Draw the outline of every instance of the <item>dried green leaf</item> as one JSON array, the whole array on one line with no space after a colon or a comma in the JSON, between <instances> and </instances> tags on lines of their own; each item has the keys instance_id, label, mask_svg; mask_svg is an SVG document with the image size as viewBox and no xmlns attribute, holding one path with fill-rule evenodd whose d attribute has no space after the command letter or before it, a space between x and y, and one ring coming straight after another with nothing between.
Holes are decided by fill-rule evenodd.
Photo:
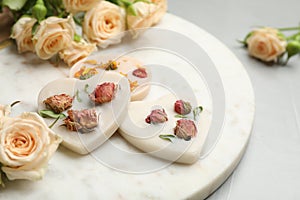
<instances>
[{"instance_id":1,"label":"dried green leaf","mask_svg":"<svg viewBox=\"0 0 300 200\"><path fill-rule=\"evenodd\" d=\"M82 102L82 100L79 95L79 90L77 90L75 94L76 98L78 102Z\"/></svg>"},{"instance_id":2,"label":"dried green leaf","mask_svg":"<svg viewBox=\"0 0 300 200\"><path fill-rule=\"evenodd\" d=\"M43 117L44 118L54 118L54 119L58 118L62 118L66 117L65 114L62 113L58 114L55 113L51 110L40 110L39 113L39 115Z\"/></svg>"},{"instance_id":3,"label":"dried green leaf","mask_svg":"<svg viewBox=\"0 0 300 200\"><path fill-rule=\"evenodd\" d=\"M55 125L60 118L60 116L58 116L54 122L49 126L50 129Z\"/></svg>"},{"instance_id":4,"label":"dried green leaf","mask_svg":"<svg viewBox=\"0 0 300 200\"><path fill-rule=\"evenodd\" d=\"M88 90L89 86L89 84L85 84L84 91L85 93L89 94Z\"/></svg>"},{"instance_id":5,"label":"dried green leaf","mask_svg":"<svg viewBox=\"0 0 300 200\"><path fill-rule=\"evenodd\" d=\"M166 141L172 142L171 138L175 138L175 135L167 134L163 134L159 135L159 139L160 138L164 140L168 140Z\"/></svg>"},{"instance_id":6,"label":"dried green leaf","mask_svg":"<svg viewBox=\"0 0 300 200\"><path fill-rule=\"evenodd\" d=\"M201 106L199 106L193 109L194 120L198 119L197 118L203 110L203 107Z\"/></svg>"},{"instance_id":7,"label":"dried green leaf","mask_svg":"<svg viewBox=\"0 0 300 200\"><path fill-rule=\"evenodd\" d=\"M178 114L177 114L173 117L178 118L187 118L187 116Z\"/></svg>"}]
</instances>

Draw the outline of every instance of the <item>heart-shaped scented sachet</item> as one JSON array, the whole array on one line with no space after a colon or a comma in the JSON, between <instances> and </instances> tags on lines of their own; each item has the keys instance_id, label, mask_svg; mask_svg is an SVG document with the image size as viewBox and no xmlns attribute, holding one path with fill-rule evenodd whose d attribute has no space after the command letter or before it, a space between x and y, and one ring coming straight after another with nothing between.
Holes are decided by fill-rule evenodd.
<instances>
[{"instance_id":1,"label":"heart-shaped scented sachet","mask_svg":"<svg viewBox=\"0 0 300 200\"><path fill-rule=\"evenodd\" d=\"M207 120L209 119L207 111L200 106L196 105L191 105L191 103L176 99L175 95L170 94L153 101L140 101L130 102L127 115L125 118L118 131L127 141L141 150L154 156L168 160L172 162L177 162L190 164L196 162L199 158L204 142L208 133L209 125L210 124Z\"/></svg>"},{"instance_id":2,"label":"heart-shaped scented sachet","mask_svg":"<svg viewBox=\"0 0 300 200\"><path fill-rule=\"evenodd\" d=\"M96 74L97 74L103 70L116 72L122 75L127 78L130 85L131 95L131 100L133 101L137 100L141 100L149 93L150 85L149 83L151 79L151 72L149 68L141 63L140 61L132 57L127 56L123 56L103 55L97 52L96 53L75 64L70 71L70 76L79 79L84 80L88 79Z\"/></svg>"},{"instance_id":3,"label":"heart-shaped scented sachet","mask_svg":"<svg viewBox=\"0 0 300 200\"><path fill-rule=\"evenodd\" d=\"M39 112L45 119L48 125L52 124L55 120L59 120L53 125L52 129L63 138L63 145L71 150L80 154L86 154L94 150L106 141L117 130L119 125L123 120L127 112L127 107L130 100L130 87L127 79L118 73L103 71L86 80L80 80L73 78L67 78L55 80L47 84L40 92L38 99L38 108Z\"/></svg>"}]
</instances>

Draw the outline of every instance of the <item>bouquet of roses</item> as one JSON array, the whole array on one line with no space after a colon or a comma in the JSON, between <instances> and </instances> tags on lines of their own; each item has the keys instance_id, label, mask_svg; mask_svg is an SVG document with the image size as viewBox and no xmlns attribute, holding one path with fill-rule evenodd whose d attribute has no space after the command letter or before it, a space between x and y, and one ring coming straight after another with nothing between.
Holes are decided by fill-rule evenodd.
<instances>
[{"instance_id":1,"label":"bouquet of roses","mask_svg":"<svg viewBox=\"0 0 300 200\"><path fill-rule=\"evenodd\" d=\"M12 28L11 38L15 39L19 53L28 52L34 52L40 58L46 60L58 55L67 65L71 66L80 60L86 57L94 51L96 47L105 48L109 45L119 43L124 35L124 31L128 30L136 36L139 32L138 29L150 27L158 23L165 13L167 9L167 0L85 0L83 1L77 0L0 0L1 8L9 8L13 15L15 22ZM77 31L75 23L82 28L80 33Z\"/></svg>"}]
</instances>

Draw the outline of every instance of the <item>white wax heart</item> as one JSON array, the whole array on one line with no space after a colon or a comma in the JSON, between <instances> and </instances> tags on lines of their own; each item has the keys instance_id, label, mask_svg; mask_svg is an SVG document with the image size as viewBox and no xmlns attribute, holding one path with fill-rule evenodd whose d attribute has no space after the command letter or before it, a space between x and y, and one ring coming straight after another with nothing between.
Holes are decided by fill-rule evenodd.
<instances>
[{"instance_id":1,"label":"white wax heart","mask_svg":"<svg viewBox=\"0 0 300 200\"><path fill-rule=\"evenodd\" d=\"M198 131L197 136L188 141L178 138L169 138L173 141L171 142L160 138L159 135L166 134L174 134L174 129L176 125L176 121L181 118L174 117L178 114L174 110L174 104L177 99L174 95L166 95L155 101L140 101L130 102L127 115L125 118L118 131L127 141L141 150L154 156L168 160L173 162L177 162L191 164L198 160L209 129L210 121L209 113L205 109L201 112L197 121L194 121ZM160 124L146 124L145 119L154 108L163 108L167 114L168 118L167 122ZM193 113L186 116L193 121ZM191 105L195 107L199 105Z\"/></svg>"},{"instance_id":2,"label":"white wax heart","mask_svg":"<svg viewBox=\"0 0 300 200\"><path fill-rule=\"evenodd\" d=\"M105 73L97 75L87 80L79 80L72 78L67 78L55 80L47 84L40 92L38 98L38 111L42 110L46 108L43 102L46 99L51 96L64 93L74 97L73 104L71 109L78 110L93 108L95 108L99 117L99 124L94 130L88 133L81 133L68 130L63 125L63 119L60 119L52 128L54 132L62 136L63 140L62 144L71 150L80 154L86 154L92 151L109 139L118 128L118 126L123 120L127 111L127 107L130 100L130 87L126 78L119 74L112 72L105 72ZM95 105L87 95L92 92L97 85L105 82L112 82L117 84L117 90L114 98L110 102L99 105ZM44 118L47 124L51 124L55 119Z\"/></svg>"}]
</instances>

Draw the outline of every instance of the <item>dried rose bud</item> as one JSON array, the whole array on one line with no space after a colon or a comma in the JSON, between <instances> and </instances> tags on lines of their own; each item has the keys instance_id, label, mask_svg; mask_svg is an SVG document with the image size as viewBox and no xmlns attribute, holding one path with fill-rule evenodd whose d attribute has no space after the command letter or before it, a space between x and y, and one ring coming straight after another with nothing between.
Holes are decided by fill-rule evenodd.
<instances>
[{"instance_id":1,"label":"dried rose bud","mask_svg":"<svg viewBox=\"0 0 300 200\"><path fill-rule=\"evenodd\" d=\"M116 85L114 83L108 82L106 82L100 85L97 85L97 87L95 89L89 96L93 102L100 104L112 101L113 97L114 99L116 89Z\"/></svg>"},{"instance_id":2,"label":"dried rose bud","mask_svg":"<svg viewBox=\"0 0 300 200\"><path fill-rule=\"evenodd\" d=\"M43 101L43 102L46 106L48 110L49 109L58 114L66 110L72 106L73 98L70 96L66 94L58 94L60 95L55 95L50 97Z\"/></svg>"},{"instance_id":3,"label":"dried rose bud","mask_svg":"<svg viewBox=\"0 0 300 200\"><path fill-rule=\"evenodd\" d=\"M187 119L181 119L176 121L176 127L174 129L174 134L179 138L181 138L187 141L191 139L191 138L196 136L197 132L197 129L194 123L194 121Z\"/></svg>"},{"instance_id":4,"label":"dried rose bud","mask_svg":"<svg viewBox=\"0 0 300 200\"><path fill-rule=\"evenodd\" d=\"M190 103L188 102L186 102L182 100L177 100L174 105L174 108L175 112L179 113L177 114L185 115L190 113L192 109L192 107Z\"/></svg>"},{"instance_id":5,"label":"dried rose bud","mask_svg":"<svg viewBox=\"0 0 300 200\"><path fill-rule=\"evenodd\" d=\"M147 77L147 73L145 68L139 68L137 69L136 69L131 73L135 76L141 78L146 78Z\"/></svg>"},{"instance_id":6,"label":"dried rose bud","mask_svg":"<svg viewBox=\"0 0 300 200\"><path fill-rule=\"evenodd\" d=\"M146 123L153 123L151 124L163 123L167 121L168 121L167 114L166 114L164 109L156 109L151 111L150 115L148 115L146 119L145 118Z\"/></svg>"},{"instance_id":7,"label":"dried rose bud","mask_svg":"<svg viewBox=\"0 0 300 200\"><path fill-rule=\"evenodd\" d=\"M78 131L84 133L92 131L98 124L98 119L97 114L95 109L85 109L83 110L67 110L68 116L65 120L64 118L64 122L68 130L73 131Z\"/></svg>"}]
</instances>

